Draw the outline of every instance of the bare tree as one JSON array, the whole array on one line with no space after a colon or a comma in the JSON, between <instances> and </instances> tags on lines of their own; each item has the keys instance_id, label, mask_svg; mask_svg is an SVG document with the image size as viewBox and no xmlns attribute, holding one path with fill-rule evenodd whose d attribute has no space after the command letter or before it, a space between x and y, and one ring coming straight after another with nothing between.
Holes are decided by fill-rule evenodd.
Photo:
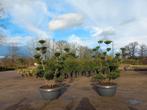
<instances>
[{"instance_id":1,"label":"bare tree","mask_svg":"<svg viewBox=\"0 0 147 110\"><path fill-rule=\"evenodd\" d=\"M126 48L120 48L122 57L123 59L126 58L126 54L127 56L126 52Z\"/></svg>"},{"instance_id":2,"label":"bare tree","mask_svg":"<svg viewBox=\"0 0 147 110\"><path fill-rule=\"evenodd\" d=\"M18 44L16 42L12 42L11 44L10 42L10 52L9 50L10 54L10 57L15 60L16 60L16 59L18 56L18 49L19 51Z\"/></svg>"},{"instance_id":3,"label":"bare tree","mask_svg":"<svg viewBox=\"0 0 147 110\"><path fill-rule=\"evenodd\" d=\"M56 49L60 51L62 54L64 49L64 48L69 47L69 46L68 42L64 41L65 40L61 40L56 42L57 48Z\"/></svg>"},{"instance_id":4,"label":"bare tree","mask_svg":"<svg viewBox=\"0 0 147 110\"><path fill-rule=\"evenodd\" d=\"M32 40L32 41L27 43L27 45L26 45L28 50L29 50L30 57L32 57L33 59L33 57L36 53L35 47L36 49L37 45L37 40Z\"/></svg>"},{"instance_id":5,"label":"bare tree","mask_svg":"<svg viewBox=\"0 0 147 110\"><path fill-rule=\"evenodd\" d=\"M147 45L143 44L141 46L140 44L139 53L140 57L142 57L142 58L147 55Z\"/></svg>"},{"instance_id":6,"label":"bare tree","mask_svg":"<svg viewBox=\"0 0 147 110\"><path fill-rule=\"evenodd\" d=\"M131 43L130 43L126 46L125 47L127 53L129 57L135 57L135 55L136 55L138 50L137 45L138 47L138 42L133 42Z\"/></svg>"},{"instance_id":7,"label":"bare tree","mask_svg":"<svg viewBox=\"0 0 147 110\"><path fill-rule=\"evenodd\" d=\"M79 55L78 54L79 58L81 58L88 57L92 55L92 50L87 47L83 46L79 46L79 50L78 48L79 52L78 51Z\"/></svg>"}]
</instances>

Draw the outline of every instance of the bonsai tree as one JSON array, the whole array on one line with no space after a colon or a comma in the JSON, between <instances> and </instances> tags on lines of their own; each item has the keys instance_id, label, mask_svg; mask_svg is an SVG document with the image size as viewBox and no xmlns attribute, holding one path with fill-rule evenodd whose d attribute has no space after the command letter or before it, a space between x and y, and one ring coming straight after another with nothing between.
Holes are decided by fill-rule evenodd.
<instances>
[{"instance_id":1,"label":"bonsai tree","mask_svg":"<svg viewBox=\"0 0 147 110\"><path fill-rule=\"evenodd\" d=\"M37 77L44 77L45 75L45 70L46 56L47 49L46 45L46 41L44 40L39 40L38 43L38 47L34 48L36 49L36 54L34 56L35 60L38 65L37 70L37 74L36 72Z\"/></svg>"},{"instance_id":2,"label":"bonsai tree","mask_svg":"<svg viewBox=\"0 0 147 110\"><path fill-rule=\"evenodd\" d=\"M59 52L56 52L55 55L55 66L54 64L55 68L55 71L53 71L54 73L54 78L56 82L60 82L63 81L64 77L64 63L65 59L64 55Z\"/></svg>"},{"instance_id":3,"label":"bonsai tree","mask_svg":"<svg viewBox=\"0 0 147 110\"><path fill-rule=\"evenodd\" d=\"M78 63L76 57L76 55L72 52L71 52L69 48L66 48L64 49L65 53L64 55L66 59L65 58L64 67L64 74L66 79L68 77L69 79L69 76L72 80L73 75L76 74L77 70L78 72Z\"/></svg>"},{"instance_id":4,"label":"bonsai tree","mask_svg":"<svg viewBox=\"0 0 147 110\"><path fill-rule=\"evenodd\" d=\"M102 44L106 47L99 55L99 62L96 69L96 74L94 78L100 83L98 84L106 85L110 85L114 83L111 81L119 77L119 72L120 74L118 67L119 69L119 63L120 59L119 58L120 54L118 53L116 53L115 57L110 56L109 54L111 50L110 46L112 42L113 41L107 40L100 40L99 42L98 40L99 46L98 46L93 50L95 51L99 51L100 48L102 51L100 44Z\"/></svg>"},{"instance_id":5,"label":"bonsai tree","mask_svg":"<svg viewBox=\"0 0 147 110\"><path fill-rule=\"evenodd\" d=\"M34 56L37 63L38 63L37 72L37 76L42 78L44 79L46 84L40 87L40 93L43 98L48 100L52 100L58 98L61 94L63 92L62 90L64 87L64 85L60 83L63 81L64 77L63 78L64 70L64 62L65 58L66 58L64 53L62 52L63 53L57 52L55 52L54 56L50 57L52 58L47 58L47 50L46 41L42 40L39 40L38 45L38 47L36 47L36 51L37 51L35 56ZM68 49L64 50L67 51L68 51ZM49 81L50 79L50 83Z\"/></svg>"},{"instance_id":6,"label":"bonsai tree","mask_svg":"<svg viewBox=\"0 0 147 110\"><path fill-rule=\"evenodd\" d=\"M65 52L66 53L68 53L69 49L64 49L65 53L55 52L54 56L53 57L49 59L48 57L47 59L47 50L46 41L44 40L39 40L38 42L39 44L37 48L36 46L36 55L34 55L34 57L36 61L38 64L36 76L37 74L37 77L40 77L44 79L46 83L45 87L46 85L48 88L52 88L57 86L60 83L58 82L62 82L64 78L64 63L66 56ZM51 80L49 85L48 80Z\"/></svg>"}]
</instances>

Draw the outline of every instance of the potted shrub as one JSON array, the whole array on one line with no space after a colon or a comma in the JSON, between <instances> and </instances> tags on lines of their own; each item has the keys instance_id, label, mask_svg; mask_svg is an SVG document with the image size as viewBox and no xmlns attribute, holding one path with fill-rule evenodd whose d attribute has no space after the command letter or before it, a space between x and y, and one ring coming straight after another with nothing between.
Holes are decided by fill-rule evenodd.
<instances>
[{"instance_id":1,"label":"potted shrub","mask_svg":"<svg viewBox=\"0 0 147 110\"><path fill-rule=\"evenodd\" d=\"M45 45L46 41L42 40L39 41L39 46L36 48L37 52L35 56L34 56L38 64L37 70L37 74L35 74L39 77L43 78L45 81L45 85L44 85L39 88L41 96L45 99L50 100L52 100L58 98L62 92L63 88L64 87L62 83L63 77L63 73L64 57L60 54L62 53L55 53L55 54L52 58L47 60L47 46ZM50 79L50 83L49 81Z\"/></svg>"},{"instance_id":2,"label":"potted shrub","mask_svg":"<svg viewBox=\"0 0 147 110\"><path fill-rule=\"evenodd\" d=\"M99 63L98 61L98 65L96 69L96 75L94 77L98 82L95 87L96 87L96 89L100 96L111 96L115 95L117 87L117 84L113 82L115 79L119 77L119 64L120 60L119 58L120 54L118 53L116 53L115 57L110 56L109 54L111 50L110 45L113 42L109 40L102 41L104 40L100 40L99 42L98 40L99 45L100 46L98 46L94 49L92 50L97 51L99 52L97 52L98 58L97 56ZM101 46L102 45L107 48L106 49L102 49Z\"/></svg>"},{"instance_id":3,"label":"potted shrub","mask_svg":"<svg viewBox=\"0 0 147 110\"><path fill-rule=\"evenodd\" d=\"M65 58L64 66L65 78L70 78L71 82L73 78L73 77L77 77L78 72L77 74L78 70L78 64L76 55L72 52L71 52L69 48L66 48L64 49L66 53L65 55L66 59Z\"/></svg>"}]
</instances>

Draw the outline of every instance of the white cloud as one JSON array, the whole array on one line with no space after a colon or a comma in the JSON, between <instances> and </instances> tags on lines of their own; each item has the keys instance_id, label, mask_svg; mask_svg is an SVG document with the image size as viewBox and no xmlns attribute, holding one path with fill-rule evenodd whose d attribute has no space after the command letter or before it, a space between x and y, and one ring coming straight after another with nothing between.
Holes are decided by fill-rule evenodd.
<instances>
[{"instance_id":1,"label":"white cloud","mask_svg":"<svg viewBox=\"0 0 147 110\"><path fill-rule=\"evenodd\" d=\"M74 35L72 35L68 38L68 42L71 43L78 44L76 45L86 46L86 42L84 42L79 36L72 34Z\"/></svg>"},{"instance_id":2,"label":"white cloud","mask_svg":"<svg viewBox=\"0 0 147 110\"><path fill-rule=\"evenodd\" d=\"M91 34L92 32L92 36L96 37L101 36L105 37L106 36L111 36L115 35L115 31L114 28L110 27L102 28L97 27L93 27L92 30Z\"/></svg>"},{"instance_id":3,"label":"white cloud","mask_svg":"<svg viewBox=\"0 0 147 110\"><path fill-rule=\"evenodd\" d=\"M147 1L145 0L127 0L126 2L119 0L88 0L84 0L84 3L83 0L69 0L71 1L66 1L68 2L72 5L80 12L85 14L88 18L92 19L95 24L95 25L99 25L103 26L105 25L104 22L108 25L113 24L118 24L123 21L132 18L136 17L135 18L147 16L146 9L147 9L146 4L147 6Z\"/></svg>"},{"instance_id":4,"label":"white cloud","mask_svg":"<svg viewBox=\"0 0 147 110\"><path fill-rule=\"evenodd\" d=\"M84 0L84 3L83 0L69 0L71 1L67 1L72 5L80 12L85 14L85 16L92 20L94 24L94 25L98 25L102 26L104 22L109 24L109 25L113 22L111 21L120 22L120 20L122 20L126 19L126 16L121 16L125 14L127 14L126 10L124 10L124 7L122 5L126 6L127 9L128 7L128 5L126 4L124 5L124 3L120 1L112 0Z\"/></svg>"},{"instance_id":5,"label":"white cloud","mask_svg":"<svg viewBox=\"0 0 147 110\"><path fill-rule=\"evenodd\" d=\"M86 26L91 30L91 36L97 36L97 39L99 39L104 38L101 36L106 36L106 38L109 38L115 42L115 47L118 48L127 44L130 42L138 41L140 43L146 43L147 41L147 30L146 32L147 26L147 11L146 13L147 7L147 1L145 0L129 0L125 2L122 0L123 1L117 0L119 1L113 0L84 0L84 3L83 0L69 0L71 1L67 1L77 9L79 13L84 14L86 18L90 19L90 21L92 21L90 25ZM90 39L96 39L95 37L94 37Z\"/></svg>"},{"instance_id":6,"label":"white cloud","mask_svg":"<svg viewBox=\"0 0 147 110\"><path fill-rule=\"evenodd\" d=\"M115 40L114 43L114 48L117 49L118 49L130 43L131 42L138 42L140 44L146 44L146 40L147 36L127 36L123 37L125 36L120 36L120 38Z\"/></svg>"},{"instance_id":7,"label":"white cloud","mask_svg":"<svg viewBox=\"0 0 147 110\"><path fill-rule=\"evenodd\" d=\"M5 41L5 35L6 29L2 27L0 27L0 45L4 43L3 42Z\"/></svg>"},{"instance_id":8,"label":"white cloud","mask_svg":"<svg viewBox=\"0 0 147 110\"><path fill-rule=\"evenodd\" d=\"M54 19L50 21L49 24L49 30L53 30L64 29L70 28L81 25L83 22L83 18L80 14L76 13L66 13L68 14L64 14L59 16L55 18L52 18Z\"/></svg>"},{"instance_id":9,"label":"white cloud","mask_svg":"<svg viewBox=\"0 0 147 110\"><path fill-rule=\"evenodd\" d=\"M45 23L50 15L50 13L48 11L48 7L45 3L44 1L40 0L34 0L36 1L32 0L2 0L1 2L0 0L0 5L1 3L4 9L5 9L9 16L10 14L11 18L11 22L24 28L30 32L34 33L37 36L49 37L48 34L48 32L42 29L42 27ZM46 25L47 27L47 24Z\"/></svg>"},{"instance_id":10,"label":"white cloud","mask_svg":"<svg viewBox=\"0 0 147 110\"><path fill-rule=\"evenodd\" d=\"M116 47L120 47L130 42L137 41L143 43L147 42L146 38L147 34L146 28L147 29L147 1L145 0L127 0L126 2L119 0L83 0L70 0L66 0L62 2L54 2L50 0L48 4L42 0L0 0L0 4L4 7L11 17L12 22L18 25L23 27L29 31L37 35L31 36L32 37L37 36L44 39L50 37L50 31L54 31L60 29L67 29L72 28L78 26L88 27L87 31L91 31L91 38L89 35L89 40L84 40L79 36L74 35L74 33L67 39L71 42L76 42L81 45L85 45L90 46L94 44L96 40L101 39L105 36L105 37L110 39L116 42ZM13 39L10 39L12 42L15 38L17 42L21 41L28 40L23 37L22 39L17 36ZM76 8L71 11L67 7ZM48 11L51 6L52 12ZM83 20L87 20L86 21L83 26ZM68 7L65 4L69 3ZM50 18L52 18L50 22L49 21Z\"/></svg>"},{"instance_id":11,"label":"white cloud","mask_svg":"<svg viewBox=\"0 0 147 110\"><path fill-rule=\"evenodd\" d=\"M26 36L15 36L11 37L7 36L6 38L5 36L5 39L2 43L2 45L10 45L23 46L30 46L28 45L36 42L41 39L48 40L48 38L42 37Z\"/></svg>"},{"instance_id":12,"label":"white cloud","mask_svg":"<svg viewBox=\"0 0 147 110\"><path fill-rule=\"evenodd\" d=\"M0 56L0 59L5 58L5 56Z\"/></svg>"},{"instance_id":13,"label":"white cloud","mask_svg":"<svg viewBox=\"0 0 147 110\"><path fill-rule=\"evenodd\" d=\"M95 43L95 39L90 39L92 38L88 39L90 38L85 39L85 38L82 39L81 37L74 34L70 36L69 36L67 40L70 44L71 43L78 45L77 46L79 45L84 46L93 47L94 46L96 42Z\"/></svg>"},{"instance_id":14,"label":"white cloud","mask_svg":"<svg viewBox=\"0 0 147 110\"><path fill-rule=\"evenodd\" d=\"M74 35L69 36L68 40L66 40L70 43L77 44L75 45L87 46L87 42L86 42L83 40L78 36L73 34Z\"/></svg>"},{"instance_id":15,"label":"white cloud","mask_svg":"<svg viewBox=\"0 0 147 110\"><path fill-rule=\"evenodd\" d=\"M22 36L24 37L20 36L16 36L14 37L6 37L4 43L3 41L3 45L11 45L22 46L26 46L28 43L33 41L35 39L31 36Z\"/></svg>"}]
</instances>

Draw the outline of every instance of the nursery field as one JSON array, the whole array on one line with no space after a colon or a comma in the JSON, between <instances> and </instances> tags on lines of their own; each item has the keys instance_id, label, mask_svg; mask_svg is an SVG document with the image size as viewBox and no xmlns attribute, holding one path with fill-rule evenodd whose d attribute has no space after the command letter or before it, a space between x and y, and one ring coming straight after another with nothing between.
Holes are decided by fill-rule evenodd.
<instances>
[{"instance_id":1,"label":"nursery field","mask_svg":"<svg viewBox=\"0 0 147 110\"><path fill-rule=\"evenodd\" d=\"M72 80L69 79L64 82L68 85L67 89L62 95L59 99L50 102L48 101L43 100L40 95L39 92L38 88L45 83L43 82L45 81L32 78L22 78L14 71L9 71L5 72L0 72L0 110L147 110L147 71L129 71L121 72L121 77L116 80L118 84L118 88L116 96L112 97L100 97L92 86L93 81L92 83L90 77L82 77L76 78Z\"/></svg>"}]
</instances>

